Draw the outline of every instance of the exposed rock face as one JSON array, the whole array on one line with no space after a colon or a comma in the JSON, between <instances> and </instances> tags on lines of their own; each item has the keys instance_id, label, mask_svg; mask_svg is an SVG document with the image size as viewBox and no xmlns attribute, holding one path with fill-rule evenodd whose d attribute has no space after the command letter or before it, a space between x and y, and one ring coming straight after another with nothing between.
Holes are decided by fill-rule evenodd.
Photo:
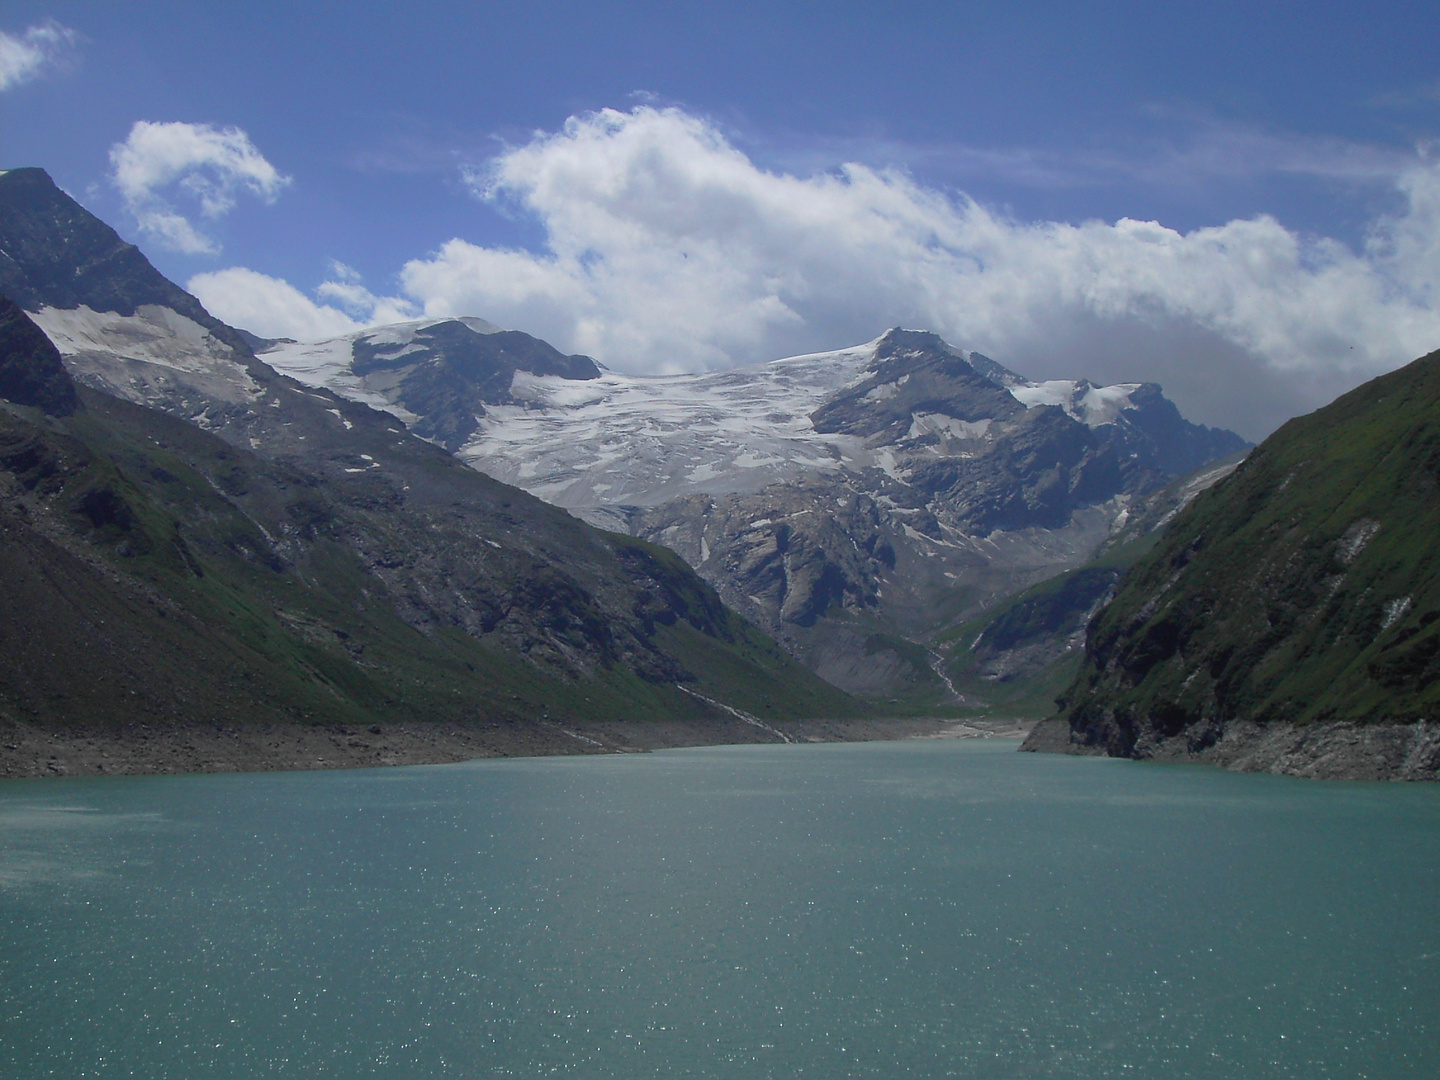
<instances>
[{"instance_id":1,"label":"exposed rock face","mask_svg":"<svg viewBox=\"0 0 1440 1080\"><path fill-rule=\"evenodd\" d=\"M1236 771L1259 772L1313 779L1440 781L1440 726L1424 721L1409 723L1368 722L1318 722L1302 725L1280 722L1264 724L1235 720L1206 745L1199 745L1183 735L1137 743L1130 756L1145 760L1212 764ZM1022 750L1095 755L1104 751L1075 738L1065 718L1053 718L1036 725L1022 746Z\"/></svg>"},{"instance_id":2,"label":"exposed rock face","mask_svg":"<svg viewBox=\"0 0 1440 1080\"><path fill-rule=\"evenodd\" d=\"M109 226L82 209L39 168L17 168L0 175L0 197L4 207L0 217L0 291L29 313L47 306L65 309L82 307L132 316L140 306L164 306L210 330L224 326L207 313L197 300L158 274L137 247L127 243Z\"/></svg>"},{"instance_id":3,"label":"exposed rock face","mask_svg":"<svg viewBox=\"0 0 1440 1080\"><path fill-rule=\"evenodd\" d=\"M1010 389L1033 387L977 354L963 354L929 334L894 330L880 339L863 378L810 413L816 431L856 437L879 464L814 471L797 481L747 493L691 497L629 512L629 530L674 548L718 588L729 603L774 632L821 674L852 691L880 695L909 684L927 687L940 700L958 696L931 644L935 631L973 617L998 599L1085 562L1124 521L1135 500L1185 470L1244 445L1236 436L1187 424L1155 388L1142 385L1111 393L1112 412L1087 415L1083 400L1098 389L1083 383L1044 388L1065 404L1025 405Z\"/></svg>"},{"instance_id":4,"label":"exposed rock face","mask_svg":"<svg viewBox=\"0 0 1440 1080\"><path fill-rule=\"evenodd\" d=\"M1064 698L1065 737L1045 734L1044 744L1088 748L1119 756L1192 755L1239 766L1304 770L1330 755L1387 762L1373 767L1388 775L1435 774L1429 729L1440 709L1440 464L1440 359L1439 352L1371 382L1311 415L1290 422L1253 452L1232 475L1199 497L1171 521L1153 551L1132 568L1118 594L1089 626L1084 667Z\"/></svg>"},{"instance_id":5,"label":"exposed rock face","mask_svg":"<svg viewBox=\"0 0 1440 1080\"><path fill-rule=\"evenodd\" d=\"M36 407L50 415L63 416L74 412L78 404L74 385L54 345L12 301L0 295L0 397L17 404Z\"/></svg>"},{"instance_id":6,"label":"exposed rock face","mask_svg":"<svg viewBox=\"0 0 1440 1080\"><path fill-rule=\"evenodd\" d=\"M816 671L848 689L880 695L916 689L936 701L955 700L927 643L933 632L1039 580L1082 564L1120 524L1132 499L1245 444L1236 435L1188 424L1152 384L1096 387L1088 382L1032 383L979 354L954 348L928 332L893 330L865 346L700 376L633 378L606 372L583 382L518 365L507 389L491 380L469 407L478 423L458 455L484 472L519 485L591 521L660 542L676 550L745 615L774 632ZM355 374L368 363L347 338L333 344L275 349L266 356L296 376L347 394L378 393L419 431L432 419L408 413L419 399Z\"/></svg>"},{"instance_id":7,"label":"exposed rock face","mask_svg":"<svg viewBox=\"0 0 1440 1080\"><path fill-rule=\"evenodd\" d=\"M964 424L1007 419L1023 412L1025 408L1005 389L1002 382L982 374L964 353L951 349L933 334L895 329L878 341L873 359L859 382L834 396L809 415L816 432L837 432L857 435L890 445L909 438L917 415L947 416Z\"/></svg>"},{"instance_id":8,"label":"exposed rock face","mask_svg":"<svg viewBox=\"0 0 1440 1080\"><path fill-rule=\"evenodd\" d=\"M476 432L489 407L516 405L510 389L517 373L575 381L598 379L601 371L588 356L564 356L548 344L526 334L501 329L478 319L426 320L357 333L312 347L291 342L267 342L267 359L301 375L310 370L326 371L343 362L345 375L335 389L381 408L391 408L418 434L454 452L466 444Z\"/></svg>"}]
</instances>

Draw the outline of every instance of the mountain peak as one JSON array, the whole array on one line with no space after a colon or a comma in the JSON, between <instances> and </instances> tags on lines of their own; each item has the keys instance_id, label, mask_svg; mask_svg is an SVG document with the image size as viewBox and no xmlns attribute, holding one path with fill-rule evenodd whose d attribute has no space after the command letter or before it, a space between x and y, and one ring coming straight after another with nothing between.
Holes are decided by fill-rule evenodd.
<instances>
[{"instance_id":1,"label":"mountain peak","mask_svg":"<svg viewBox=\"0 0 1440 1080\"><path fill-rule=\"evenodd\" d=\"M167 307L212 330L221 325L195 299L162 276L139 250L59 188L42 168L19 168L0 175L0 291L29 313L48 307L71 309L86 306L95 311L133 315L139 306L151 304Z\"/></svg>"},{"instance_id":2,"label":"mountain peak","mask_svg":"<svg viewBox=\"0 0 1440 1080\"><path fill-rule=\"evenodd\" d=\"M313 386L323 385L400 417L418 434L455 452L475 434L490 407L515 405L511 390L518 374L583 382L601 378L600 369L590 356L564 354L547 343L522 332L506 330L477 317L451 317L418 320L372 328L323 342L277 344L265 352L265 359L279 369Z\"/></svg>"}]
</instances>

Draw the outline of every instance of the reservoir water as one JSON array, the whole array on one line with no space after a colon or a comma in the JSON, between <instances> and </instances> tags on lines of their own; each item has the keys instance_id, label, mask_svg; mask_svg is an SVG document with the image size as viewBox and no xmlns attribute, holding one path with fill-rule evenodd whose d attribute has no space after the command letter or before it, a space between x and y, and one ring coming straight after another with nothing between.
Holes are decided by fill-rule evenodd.
<instances>
[{"instance_id":1,"label":"reservoir water","mask_svg":"<svg viewBox=\"0 0 1440 1080\"><path fill-rule=\"evenodd\" d=\"M7 1078L492 1077L1137 1077L1434 1077L1440 1074L1440 787L1313 782L1208 769L1022 754L1000 740L722 748L627 756L534 759L346 772L0 782L0 1075Z\"/></svg>"}]
</instances>

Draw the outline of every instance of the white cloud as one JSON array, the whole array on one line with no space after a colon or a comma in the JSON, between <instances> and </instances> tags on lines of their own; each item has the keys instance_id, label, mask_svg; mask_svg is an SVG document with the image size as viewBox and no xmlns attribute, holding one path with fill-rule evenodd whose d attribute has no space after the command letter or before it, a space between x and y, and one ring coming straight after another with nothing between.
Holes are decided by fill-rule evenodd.
<instances>
[{"instance_id":1,"label":"white cloud","mask_svg":"<svg viewBox=\"0 0 1440 1080\"><path fill-rule=\"evenodd\" d=\"M988 208L961 194L924 187L903 172L856 165L800 176L760 169L708 121L680 110L646 107L574 117L557 133L539 133L466 178L479 197L537 220L546 238L542 252L482 246L457 238L402 268L402 297L376 297L342 264L310 299L286 283L236 268L192 280L190 287L218 316L265 335L314 339L375 323L426 315L480 315L633 372L673 372L722 367L863 341L896 324L933 329L957 344L983 351L1030 376L1161 381L1188 416L1256 436L1367 378L1440 346L1440 167L1417 155L1393 175L1396 211L1373 221L1358 252L1333 239L1296 234L1268 215L1181 233L1151 221L1022 222Z\"/></svg>"},{"instance_id":2,"label":"white cloud","mask_svg":"<svg viewBox=\"0 0 1440 1080\"><path fill-rule=\"evenodd\" d=\"M219 246L170 203L169 192L197 202L202 215L215 221L233 209L238 194L244 191L270 204L291 180L277 172L240 128L178 122L158 123L137 121L125 141L110 149L111 177L141 229L166 248L192 254L218 254Z\"/></svg>"},{"instance_id":3,"label":"white cloud","mask_svg":"<svg viewBox=\"0 0 1440 1080\"><path fill-rule=\"evenodd\" d=\"M559 133L540 134L466 178L480 197L533 215L546 231L546 251L485 248L457 238L403 268L404 291L430 314L474 314L521 328L633 372L695 370L861 340L894 323L926 327L1039 375L1066 373L1113 378L1153 377L1172 371L1196 387L1192 406L1210 422L1225 422L1224 401L1246 416L1245 380L1265 385L1273 403L1242 425L1257 433L1326 394L1440 346L1440 168L1417 157L1395 180L1403 208L1373 222L1365 249L1355 252L1336 240L1295 234L1267 215L1182 234L1154 222L1027 223L1014 220L960 195L924 188L904 173L854 165L803 177L761 170L706 120L676 109L639 108L573 117ZM1209 349L1216 377L1236 384L1206 390L1194 371ZM1190 342L1194 352L1182 362L1163 353L1170 336ZM1057 341L1075 352L1053 356Z\"/></svg>"},{"instance_id":4,"label":"white cloud","mask_svg":"<svg viewBox=\"0 0 1440 1080\"><path fill-rule=\"evenodd\" d=\"M355 271L339 262L331 264L336 280L324 282L317 290L317 295L338 301L339 306L316 302L288 282L240 266L192 276L186 287L210 312L222 320L263 337L287 337L303 341L317 341L353 332L368 326L403 321L417 317L414 307L399 297L376 297L363 288Z\"/></svg>"},{"instance_id":5,"label":"white cloud","mask_svg":"<svg viewBox=\"0 0 1440 1080\"><path fill-rule=\"evenodd\" d=\"M213 240L195 228L186 217L166 207L151 205L131 208L141 229L152 237L161 246L170 250L195 255L201 254L214 255L219 254L220 248Z\"/></svg>"},{"instance_id":6,"label":"white cloud","mask_svg":"<svg viewBox=\"0 0 1440 1080\"><path fill-rule=\"evenodd\" d=\"M240 266L193 276L187 283L187 290L197 297L208 310L222 320L263 337L286 337L314 341L342 335L361 328L360 324L336 308L317 304L287 282Z\"/></svg>"},{"instance_id":7,"label":"white cloud","mask_svg":"<svg viewBox=\"0 0 1440 1080\"><path fill-rule=\"evenodd\" d=\"M75 31L51 20L26 28L22 35L16 36L0 31L0 91L8 90L37 78L47 69L60 64L74 46L77 36Z\"/></svg>"}]
</instances>

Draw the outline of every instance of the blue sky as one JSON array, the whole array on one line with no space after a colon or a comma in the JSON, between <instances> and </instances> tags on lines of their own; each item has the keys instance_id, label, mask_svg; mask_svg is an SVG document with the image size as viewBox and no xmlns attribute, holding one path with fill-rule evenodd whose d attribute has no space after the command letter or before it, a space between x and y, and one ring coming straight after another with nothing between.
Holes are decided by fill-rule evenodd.
<instances>
[{"instance_id":1,"label":"blue sky","mask_svg":"<svg viewBox=\"0 0 1440 1080\"><path fill-rule=\"evenodd\" d=\"M869 4L42 4L11 1L0 16L9 73L0 96L0 167L39 165L223 317L261 332L308 335L416 313L481 315L635 371L693 370L854 343L897 323L928 326L1036 377L1160 380L1189 414L1256 436L1363 378L1439 346L1440 20L1431 5L915 4L899 12Z\"/></svg>"}]
</instances>

